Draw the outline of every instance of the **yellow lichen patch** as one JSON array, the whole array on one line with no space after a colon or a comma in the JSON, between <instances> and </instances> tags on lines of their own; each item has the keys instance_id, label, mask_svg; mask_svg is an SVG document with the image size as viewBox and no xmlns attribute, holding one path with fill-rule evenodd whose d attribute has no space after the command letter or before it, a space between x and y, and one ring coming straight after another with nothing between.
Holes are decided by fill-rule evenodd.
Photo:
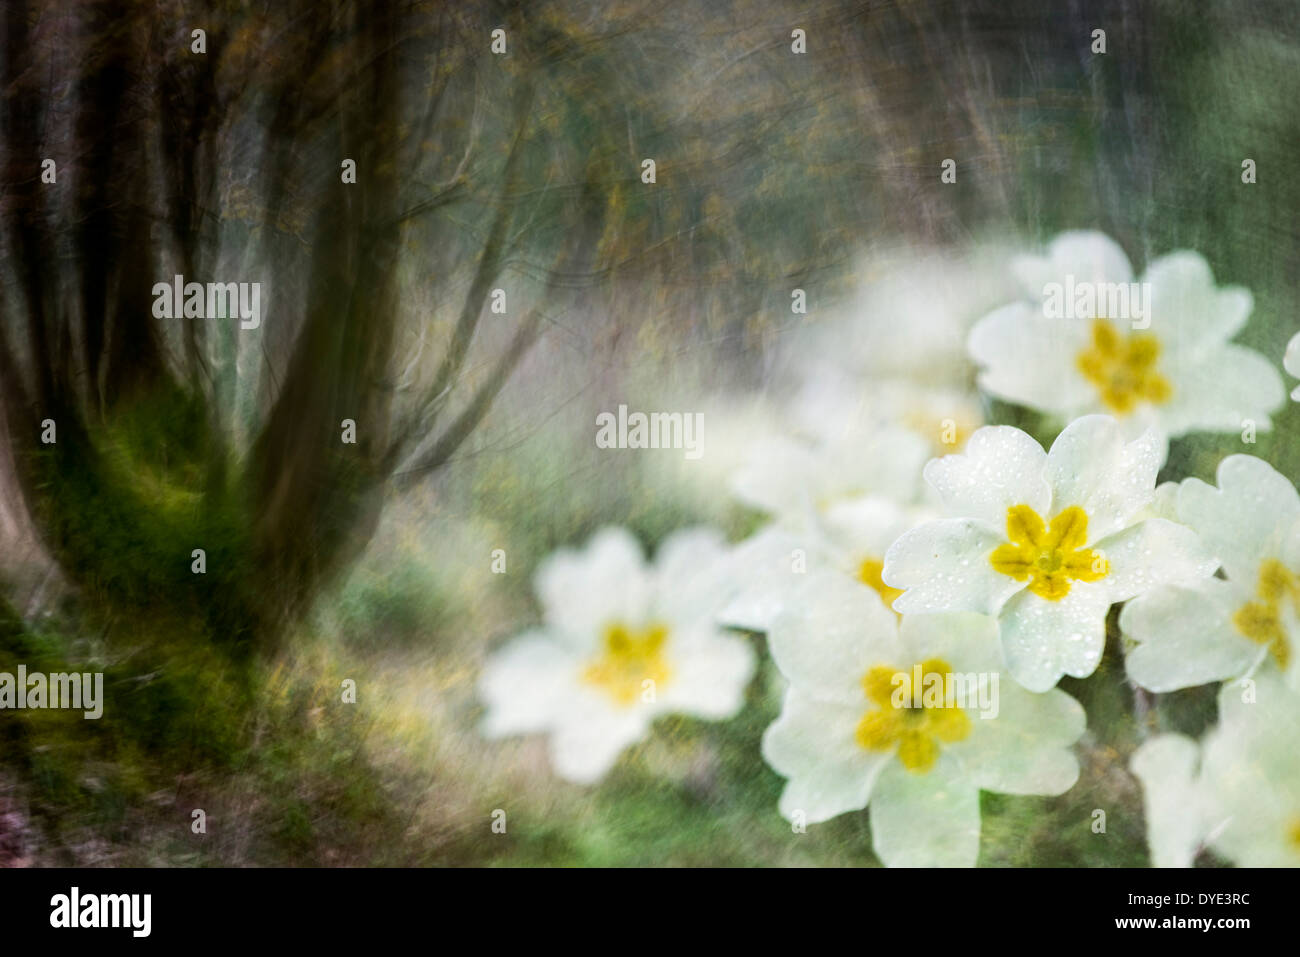
<instances>
[{"instance_id":1,"label":"yellow lichen patch","mask_svg":"<svg viewBox=\"0 0 1300 957\"><path fill-rule=\"evenodd\" d=\"M1082 508L1073 505L1056 515L1048 526L1031 506L1021 504L1008 508L1007 533L1009 543L998 547L990 554L990 562L995 570L1018 581L1029 581L1029 590L1044 599L1058 601L1068 595L1073 580L1093 582L1105 577L1110 567L1100 552L1086 547L1088 516Z\"/></svg>"},{"instance_id":2,"label":"yellow lichen patch","mask_svg":"<svg viewBox=\"0 0 1300 957\"><path fill-rule=\"evenodd\" d=\"M671 678L671 672L664 651L670 632L666 624L652 623L640 629L630 627L622 623L611 623L603 631L601 655L583 669L582 680L597 686L607 693L620 705L628 706L636 702L646 687L645 681L653 682L652 688L659 689Z\"/></svg>"},{"instance_id":3,"label":"yellow lichen patch","mask_svg":"<svg viewBox=\"0 0 1300 957\"><path fill-rule=\"evenodd\" d=\"M1105 319L1095 319L1092 324L1090 345L1077 356L1077 367L1086 379L1096 387L1105 406L1114 412L1123 415L1131 412L1142 402L1158 404L1168 401L1172 394L1172 385L1157 369L1160 352L1160 342L1155 336L1148 334L1123 334Z\"/></svg>"},{"instance_id":4,"label":"yellow lichen patch","mask_svg":"<svg viewBox=\"0 0 1300 957\"><path fill-rule=\"evenodd\" d=\"M865 696L878 708L867 712L856 727L856 741L864 750L887 751L896 746L899 761L909 771L923 773L928 772L940 755L940 743L953 743L965 739L971 732L971 723L964 711L945 698L938 706L917 705L925 696L921 689L913 689L914 672L877 664L862 679ZM921 663L921 688L937 681L943 683L953 670L945 660L934 658Z\"/></svg>"},{"instance_id":5,"label":"yellow lichen patch","mask_svg":"<svg viewBox=\"0 0 1300 957\"><path fill-rule=\"evenodd\" d=\"M887 585L883 580L882 573L884 565L883 560L869 556L860 563L857 576L859 581L871 588L878 594L887 607L893 610L893 601L903 594L903 590Z\"/></svg>"},{"instance_id":6,"label":"yellow lichen patch","mask_svg":"<svg viewBox=\"0 0 1300 957\"><path fill-rule=\"evenodd\" d=\"M1245 637L1267 648L1280 668L1287 668L1290 658L1290 645L1284 615L1288 599L1295 617L1300 618L1300 582L1287 566L1276 559L1268 559L1261 563L1256 593L1260 600L1244 604L1233 615L1233 624Z\"/></svg>"}]
</instances>

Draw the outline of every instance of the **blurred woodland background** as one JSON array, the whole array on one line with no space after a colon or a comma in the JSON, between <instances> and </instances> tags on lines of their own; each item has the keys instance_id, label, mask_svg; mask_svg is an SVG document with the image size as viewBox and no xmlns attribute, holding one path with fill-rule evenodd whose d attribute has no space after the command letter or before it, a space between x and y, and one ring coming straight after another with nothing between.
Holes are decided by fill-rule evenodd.
<instances>
[{"instance_id":1,"label":"blurred woodland background","mask_svg":"<svg viewBox=\"0 0 1300 957\"><path fill-rule=\"evenodd\" d=\"M540 740L483 745L473 684L485 652L535 620L530 574L541 557L607 523L630 525L650 547L671 530L703 520L739 537L758 522L726 494L727 447L744 439L743 393L782 402L782 342L807 324L841 322L884 250L920 247L971 259L971 250L1037 245L1066 228L1100 229L1120 241L1138 266L1175 247L1202 251L1219 281L1251 288L1256 310L1242 341L1276 357L1297 325L1300 6L1288 0L966 0L498 2L10 0L0 17L0 668L105 671L105 717L42 710L0 714L0 864L873 864L864 815L848 815L795 837L775 809L782 780L759 759L758 738L779 709L778 685L766 669L750 688L751 706L730 723L672 722L592 790L551 777ZM981 864L1144 865L1141 797L1124 764L1142 730L1114 648L1093 680L1063 684L1090 712L1080 784L1061 798L985 797ZM705 411L705 454L601 452L593 443L595 412L619 405ZM263 321L155 319L151 286L178 273L190 281L261 281ZM1169 467L1208 479L1235 435L1176 442ZM1300 475L1300 445L1277 439L1300 424L1292 404L1252 451ZM1159 721L1197 732L1212 692L1167 695ZM1113 808L1108 836L1088 829L1094 807ZM490 813L510 808L509 833L490 834ZM808 290L808 316L790 313L792 288ZM940 162L957 160L957 185L940 184ZM339 703L342 679L357 681L357 705ZM1258 185L1240 183L1245 157L1258 163ZM339 442L341 420L356 421L357 444ZM508 574L490 574L494 548L507 553ZM193 808L207 811L207 834L191 833ZM206 550L207 574L191 574L194 548ZM807 53L790 50L795 27L807 32ZM1106 54L1090 51L1096 28L1107 32ZM40 441L45 419L57 423L57 443ZM655 159L656 183L642 182L642 160ZM343 160L356 161L356 184L341 181ZM493 289L505 290L506 312L489 309ZM870 320L904 327L904 313Z\"/></svg>"}]
</instances>

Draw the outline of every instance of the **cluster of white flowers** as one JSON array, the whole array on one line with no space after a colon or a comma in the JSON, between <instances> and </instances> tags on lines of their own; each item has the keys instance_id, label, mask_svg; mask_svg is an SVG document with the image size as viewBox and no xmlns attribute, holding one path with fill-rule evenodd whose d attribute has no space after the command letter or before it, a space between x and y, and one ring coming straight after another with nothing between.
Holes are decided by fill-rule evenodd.
<instances>
[{"instance_id":1,"label":"cluster of white flowers","mask_svg":"<svg viewBox=\"0 0 1300 957\"><path fill-rule=\"evenodd\" d=\"M757 533L732 546L708 529L679 532L662 542L652 568L628 531L603 529L582 552L562 551L542 563L535 580L545 622L492 656L481 679L487 735L548 732L555 769L570 781L594 782L665 713L724 719L740 712L758 661L746 632L761 634L786 688L781 714L762 737L762 758L787 781L777 809L796 829L867 808L876 855L892 866L975 865L980 851L979 791L1055 796L1073 787L1080 770L1072 749L1086 730L1084 710L1057 682L1094 674L1105 652L1108 618L1116 605L1128 676L1141 696L1221 682L1218 723L1200 742L1176 734L1151 737L1133 754L1132 769L1143 785L1153 864L1188 865L1202 846L1240 864L1300 864L1300 586L1300 496L1290 480L1250 454L1224 457L1214 487L1193 477L1156 485L1173 439L1194 431L1240 432L1250 442L1286 400L1277 362L1231 341L1254 308L1248 290L1217 286L1204 258L1186 250L1155 258L1137 281L1124 251L1102 234L1061 234L1042 255L1014 257L995 271L931 254L869 278L852 321L815 328L793 347L799 376L784 414L731 478L731 495L767 518ZM984 423L989 398L1025 407L1058 431L1048 448L1019 428ZM1284 369L1300 378L1300 333L1286 346Z\"/></svg>"},{"instance_id":2,"label":"cluster of white flowers","mask_svg":"<svg viewBox=\"0 0 1300 957\"><path fill-rule=\"evenodd\" d=\"M1126 254L1111 240L1098 233L1074 232L1057 237L1045 256L1022 257L1012 264L1027 299L996 310L977 322L969 337L970 354L980 366L979 384L988 394L1051 414L1063 422L1091 412L1115 416L1131 439L1152 429L1162 442L1193 431L1238 432L1246 422L1263 431L1271 427L1270 413L1283 403L1285 392L1275 363L1254 351L1229 341L1244 327L1254 306L1250 292L1238 287L1216 287L1209 265L1194 251L1178 251L1155 259L1136 283ZM1053 309L1059 291L1061 309Z\"/></svg>"}]
</instances>

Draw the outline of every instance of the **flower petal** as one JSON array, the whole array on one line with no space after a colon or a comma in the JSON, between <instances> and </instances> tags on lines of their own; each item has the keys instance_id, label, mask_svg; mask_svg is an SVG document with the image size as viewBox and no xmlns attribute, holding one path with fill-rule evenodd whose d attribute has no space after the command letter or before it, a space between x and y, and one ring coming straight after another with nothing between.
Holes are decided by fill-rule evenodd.
<instances>
[{"instance_id":1,"label":"flower petal","mask_svg":"<svg viewBox=\"0 0 1300 957\"><path fill-rule=\"evenodd\" d=\"M1158 337L1166 350L1176 356L1203 357L1210 348L1227 342L1243 328L1253 308L1253 298L1248 290L1241 287L1217 288L1210 268L1204 257L1194 251L1180 250L1161 256L1150 263L1141 280L1149 285L1149 306L1150 331Z\"/></svg>"},{"instance_id":2,"label":"flower petal","mask_svg":"<svg viewBox=\"0 0 1300 957\"><path fill-rule=\"evenodd\" d=\"M648 711L638 708L619 709L609 708L583 716L571 715L551 732L550 752L554 768L561 777L578 784L593 784L608 772L623 751L647 735L652 716Z\"/></svg>"},{"instance_id":3,"label":"flower petal","mask_svg":"<svg viewBox=\"0 0 1300 957\"><path fill-rule=\"evenodd\" d=\"M541 731L550 727L561 709L564 697L574 681L580 666L577 659L547 632L535 630L520 635L487 660L478 682L478 692L487 708L482 727L484 736L495 737Z\"/></svg>"},{"instance_id":4,"label":"flower petal","mask_svg":"<svg viewBox=\"0 0 1300 957\"><path fill-rule=\"evenodd\" d=\"M829 569L833 566L815 538L808 535L797 535L779 526L771 525L735 546L729 564L738 583L736 592L718 613L717 621L728 626L761 632L768 631L776 617L788 604L789 598L797 592L805 575Z\"/></svg>"},{"instance_id":5,"label":"flower petal","mask_svg":"<svg viewBox=\"0 0 1300 957\"><path fill-rule=\"evenodd\" d=\"M1008 509L1013 505L1025 504L1042 514L1049 506L1051 490L1042 474L1047 457L1037 442L1021 430L1006 426L990 426L978 429L968 441L964 452L929 461L924 471L925 479L938 493L951 516L978 520L1000 533L1005 527Z\"/></svg>"},{"instance_id":6,"label":"flower petal","mask_svg":"<svg viewBox=\"0 0 1300 957\"><path fill-rule=\"evenodd\" d=\"M1218 489L1192 477L1184 481L1179 491L1178 510L1180 520L1193 528L1223 565L1229 577L1243 584L1254 583L1261 559L1281 556L1288 539L1300 518L1300 496L1290 481L1261 459L1239 454L1226 457L1220 462L1217 473Z\"/></svg>"},{"instance_id":7,"label":"flower petal","mask_svg":"<svg viewBox=\"0 0 1300 957\"><path fill-rule=\"evenodd\" d=\"M1144 518L1160 518L1178 522L1177 505L1179 483L1174 481L1166 481L1156 486L1153 499L1140 515Z\"/></svg>"},{"instance_id":8,"label":"flower petal","mask_svg":"<svg viewBox=\"0 0 1300 957\"><path fill-rule=\"evenodd\" d=\"M900 638L904 645L907 659L914 662L937 658L948 662L956 672L976 673L998 671L1002 666L1002 661L996 620L986 615L964 612L944 614L917 614L904 616L900 626Z\"/></svg>"},{"instance_id":9,"label":"flower petal","mask_svg":"<svg viewBox=\"0 0 1300 957\"><path fill-rule=\"evenodd\" d=\"M894 610L904 614L955 611L971 611L994 615L1010 597L1025 587L1025 583L995 570L989 556L1002 542L1001 537L969 519L946 519L926 523L904 534L886 553L882 577L889 586L907 590L894 603Z\"/></svg>"},{"instance_id":10,"label":"flower petal","mask_svg":"<svg viewBox=\"0 0 1300 957\"><path fill-rule=\"evenodd\" d=\"M966 765L972 778L982 789L1000 793L1056 795L1069 790L1077 780L1079 771L1077 760L1069 748L1085 731L1085 715L1082 706L1072 697L1056 688L1038 695L1024 690L1011 681L998 681L995 716L986 718L979 712L972 713L973 735L954 752Z\"/></svg>"},{"instance_id":11,"label":"flower petal","mask_svg":"<svg viewBox=\"0 0 1300 957\"><path fill-rule=\"evenodd\" d=\"M1000 634L1007 667L1016 681L1029 691L1042 692L1051 689L1065 673L1075 677L1086 677L1094 671L1100 661L1104 646L1106 615L1111 602L1102 583L1091 584L1075 581L1066 597L1054 601L1042 598L1026 589L1008 601L1000 617Z\"/></svg>"},{"instance_id":12,"label":"flower petal","mask_svg":"<svg viewBox=\"0 0 1300 957\"><path fill-rule=\"evenodd\" d=\"M595 647L603 627L611 621L641 622L649 610L651 582L640 544L626 529L609 527L596 532L583 550L562 549L545 558L537 569L534 584L547 623L552 626L557 638L577 650L589 650Z\"/></svg>"},{"instance_id":13,"label":"flower petal","mask_svg":"<svg viewBox=\"0 0 1300 957\"><path fill-rule=\"evenodd\" d=\"M1162 693L1243 676L1259 655L1260 648L1243 637L1232 624L1231 616L1242 601L1242 587L1210 577L1191 586L1164 586L1141 595L1124 605L1119 621L1122 633L1140 643L1126 654L1126 670L1131 680L1147 690Z\"/></svg>"},{"instance_id":14,"label":"flower petal","mask_svg":"<svg viewBox=\"0 0 1300 957\"><path fill-rule=\"evenodd\" d=\"M1045 474L1053 489L1052 512L1058 513L1071 506L1083 507L1088 517L1088 542L1094 542L1120 528L1153 499L1156 477L1164 452L1157 436L1149 432L1135 442L1125 442L1123 432L1116 420L1108 416L1090 415L1074 420L1057 438L1047 456Z\"/></svg>"},{"instance_id":15,"label":"flower petal","mask_svg":"<svg viewBox=\"0 0 1300 957\"><path fill-rule=\"evenodd\" d=\"M658 689L658 711L670 713L685 713L711 720L721 720L734 716L744 704L745 691L756 669L756 657L750 643L744 638L705 627L674 636L671 653L673 673L662 689Z\"/></svg>"},{"instance_id":16,"label":"flower petal","mask_svg":"<svg viewBox=\"0 0 1300 957\"><path fill-rule=\"evenodd\" d=\"M889 867L973 867L978 859L980 827L978 788L965 777L957 762L949 754L943 754L928 772L922 773L909 772L899 762L890 762L881 770L871 797L870 820L874 849L882 861Z\"/></svg>"},{"instance_id":17,"label":"flower petal","mask_svg":"<svg viewBox=\"0 0 1300 957\"><path fill-rule=\"evenodd\" d=\"M981 368L977 381L981 389L1002 399L1063 416L1068 416L1093 406L1097 397L1095 389L1079 371L1076 360L1088 345L1089 333L1087 323L1043 316L1042 307L1013 302L990 313L973 326L966 345L972 358Z\"/></svg>"},{"instance_id":18,"label":"flower petal","mask_svg":"<svg viewBox=\"0 0 1300 957\"><path fill-rule=\"evenodd\" d=\"M905 508L889 500L877 497L866 497L836 504L826 510L823 516L823 524L828 539L836 551L849 559L860 561L868 557L882 559L890 546L902 534L919 523L919 510ZM851 573L854 569L844 568Z\"/></svg>"},{"instance_id":19,"label":"flower petal","mask_svg":"<svg viewBox=\"0 0 1300 957\"><path fill-rule=\"evenodd\" d=\"M1096 542L1095 548L1106 560L1108 572L1100 581L1108 589L1113 602L1125 601L1159 585L1191 583L1207 578L1214 573L1217 562L1193 530L1182 524L1158 518L1146 520Z\"/></svg>"},{"instance_id":20,"label":"flower petal","mask_svg":"<svg viewBox=\"0 0 1300 957\"><path fill-rule=\"evenodd\" d=\"M1202 777L1212 797L1213 812L1208 818L1215 852L1244 867L1300 866L1300 848L1293 839L1300 807L1300 754L1294 744L1300 736L1300 698L1279 673L1260 671L1254 677L1250 696L1239 681L1224 685L1219 694L1220 725L1207 735L1202 746Z\"/></svg>"},{"instance_id":21,"label":"flower petal","mask_svg":"<svg viewBox=\"0 0 1300 957\"><path fill-rule=\"evenodd\" d=\"M1148 843L1154 867L1191 867L1198 848L1205 835L1206 823L1201 812L1201 801L1196 780L1196 770L1201 751L1196 742L1180 734L1163 734L1145 741L1131 757L1130 768L1142 784Z\"/></svg>"},{"instance_id":22,"label":"flower petal","mask_svg":"<svg viewBox=\"0 0 1300 957\"><path fill-rule=\"evenodd\" d=\"M873 665L894 663L901 658L896 619L873 590L845 576L830 572L810 576L774 623L768 635L771 654L782 674L804 694L853 704L865 702L861 680Z\"/></svg>"},{"instance_id":23,"label":"flower petal","mask_svg":"<svg viewBox=\"0 0 1300 957\"><path fill-rule=\"evenodd\" d=\"M1271 414L1283 405L1286 398L1285 384L1273 363L1254 350L1235 344L1215 344L1194 362L1170 361L1165 368L1173 384L1173 393L1169 401L1159 409L1162 425L1173 436L1195 431L1241 432L1249 419L1258 432L1272 429Z\"/></svg>"},{"instance_id":24,"label":"flower petal","mask_svg":"<svg viewBox=\"0 0 1300 957\"><path fill-rule=\"evenodd\" d=\"M1050 282L1064 283L1067 276L1073 276L1076 285L1081 283L1130 282L1133 276L1131 265L1124 251L1113 239L1098 231L1077 230L1061 233L1052 240L1045 256L1022 256L1013 261L1012 268L1030 299L1036 300L1043 296L1043 287Z\"/></svg>"},{"instance_id":25,"label":"flower petal","mask_svg":"<svg viewBox=\"0 0 1300 957\"><path fill-rule=\"evenodd\" d=\"M861 707L811 698L792 686L787 692L780 717L763 733L762 756L772 768L789 779L779 802L780 813L789 820L797 820L796 813L802 813L805 823L816 823L866 806L877 774L893 756L886 752L870 752L859 746L855 739L856 726L863 712Z\"/></svg>"},{"instance_id":26,"label":"flower petal","mask_svg":"<svg viewBox=\"0 0 1300 957\"><path fill-rule=\"evenodd\" d=\"M895 248L874 248L858 273L861 281L849 306L848 322L819 322L810 324L811 344L821 355L832 355L865 377L900 376L928 384L953 382L965 376L968 370L962 341L971 321L983 311L1016 295L1008 274L1005 251L984 246L955 255L906 245ZM905 315L907 321L892 321Z\"/></svg>"},{"instance_id":27,"label":"flower petal","mask_svg":"<svg viewBox=\"0 0 1300 957\"><path fill-rule=\"evenodd\" d=\"M865 430L847 432L820 448L816 471L811 480L815 505L822 509L831 503L873 494L902 502L911 502L920 490L922 470L931 453L929 442L917 432L895 425L876 424Z\"/></svg>"}]
</instances>

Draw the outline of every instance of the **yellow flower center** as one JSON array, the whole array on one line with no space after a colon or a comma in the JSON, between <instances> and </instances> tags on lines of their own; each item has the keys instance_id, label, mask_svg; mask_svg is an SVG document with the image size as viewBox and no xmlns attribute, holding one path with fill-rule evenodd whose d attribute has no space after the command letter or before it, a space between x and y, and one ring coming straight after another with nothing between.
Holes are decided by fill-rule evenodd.
<instances>
[{"instance_id":1,"label":"yellow flower center","mask_svg":"<svg viewBox=\"0 0 1300 957\"><path fill-rule=\"evenodd\" d=\"M1300 852L1300 815L1292 817L1287 830L1287 841L1292 851Z\"/></svg>"},{"instance_id":2,"label":"yellow flower center","mask_svg":"<svg viewBox=\"0 0 1300 957\"><path fill-rule=\"evenodd\" d=\"M893 610L893 601L903 594L903 590L887 585L883 580L882 573L884 565L883 560L869 556L861 562L858 571L858 580L872 589L878 594L887 607Z\"/></svg>"},{"instance_id":3,"label":"yellow flower center","mask_svg":"<svg viewBox=\"0 0 1300 957\"><path fill-rule=\"evenodd\" d=\"M1058 513L1048 526L1030 506L1021 504L1009 507L1007 517L1007 536L1010 542L992 550L990 561L994 570L1018 581L1028 581L1031 592L1045 599L1058 601L1068 595L1073 580L1093 582L1105 577L1109 570L1108 562L1098 550L1086 548L1088 516L1082 508L1074 505Z\"/></svg>"},{"instance_id":4,"label":"yellow flower center","mask_svg":"<svg viewBox=\"0 0 1300 957\"><path fill-rule=\"evenodd\" d=\"M603 631L601 655L583 669L582 680L599 687L621 705L630 706L646 691L653 691L668 681L672 673L663 652L670 632L666 625L655 622L637 630L622 623L611 623Z\"/></svg>"},{"instance_id":5,"label":"yellow flower center","mask_svg":"<svg viewBox=\"0 0 1300 957\"><path fill-rule=\"evenodd\" d=\"M1155 336L1148 334L1122 334L1105 319L1094 319L1091 328L1091 345L1077 356L1077 367L1086 379L1097 388L1104 404L1117 414L1129 414L1141 402L1156 404L1168 401L1172 393L1171 383L1157 371L1161 343Z\"/></svg>"},{"instance_id":6,"label":"yellow flower center","mask_svg":"<svg viewBox=\"0 0 1300 957\"><path fill-rule=\"evenodd\" d=\"M882 665L871 667L862 680L865 695L877 708L866 712L856 728L855 739L862 748L873 751L887 751L897 746L897 758L907 770L918 773L928 772L940 755L940 743L953 743L965 739L971 732L971 723L964 711L944 700L941 706L915 706L914 702L923 698L922 690L912 688L913 673ZM933 674L940 684L953 670L945 660L934 658L921 663L921 684L923 689L932 684L928 677ZM904 705L896 705L896 696Z\"/></svg>"},{"instance_id":7,"label":"yellow flower center","mask_svg":"<svg viewBox=\"0 0 1300 957\"><path fill-rule=\"evenodd\" d=\"M1268 648L1279 667L1285 669L1289 664L1290 648L1287 626L1284 617L1288 599L1295 616L1300 617L1300 581L1290 569L1277 559L1267 559L1261 565L1256 593L1259 600L1244 604L1233 614L1233 623L1245 637Z\"/></svg>"}]
</instances>

